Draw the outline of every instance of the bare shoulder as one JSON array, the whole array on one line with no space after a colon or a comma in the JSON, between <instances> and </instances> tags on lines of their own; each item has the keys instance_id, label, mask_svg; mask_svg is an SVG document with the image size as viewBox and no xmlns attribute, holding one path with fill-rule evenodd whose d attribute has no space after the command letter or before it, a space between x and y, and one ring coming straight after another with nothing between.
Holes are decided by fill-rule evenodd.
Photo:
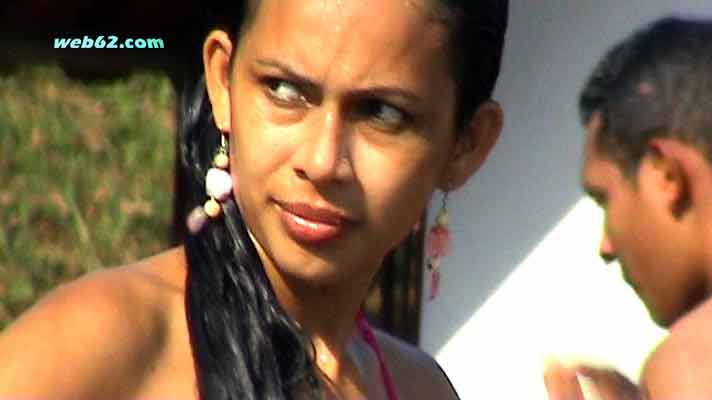
<instances>
[{"instance_id":1,"label":"bare shoulder","mask_svg":"<svg viewBox=\"0 0 712 400\"><path fill-rule=\"evenodd\" d=\"M458 399L456 394L449 380L434 358L420 349L400 339L379 330L373 330L386 358L387 362L402 398L413 399Z\"/></svg>"},{"instance_id":2,"label":"bare shoulder","mask_svg":"<svg viewBox=\"0 0 712 400\"><path fill-rule=\"evenodd\" d=\"M712 342L709 333L712 328L712 302L708 300L686 315L671 328L669 336L656 348L647 361L640 382L651 400L675 398L712 398L712 381L708 378L712 373Z\"/></svg>"},{"instance_id":3,"label":"bare shoulder","mask_svg":"<svg viewBox=\"0 0 712 400\"><path fill-rule=\"evenodd\" d=\"M106 398L118 398L131 394L156 359L164 341L168 319L167 311L172 300L172 291L181 290L177 285L179 273L170 271L166 266L179 262L181 250L173 250L131 265L96 271L54 289L0 334L0 357L3 361L0 371L0 397L11 396L26 398L83 399L102 395Z\"/></svg>"}]
</instances>

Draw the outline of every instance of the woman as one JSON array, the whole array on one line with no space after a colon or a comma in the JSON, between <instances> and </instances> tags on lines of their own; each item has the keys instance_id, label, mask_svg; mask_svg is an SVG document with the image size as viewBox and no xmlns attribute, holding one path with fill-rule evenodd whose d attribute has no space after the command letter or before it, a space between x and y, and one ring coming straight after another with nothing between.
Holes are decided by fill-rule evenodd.
<instances>
[{"instance_id":1,"label":"woman","mask_svg":"<svg viewBox=\"0 0 712 400\"><path fill-rule=\"evenodd\" d=\"M429 356L369 327L358 316L361 303L384 255L412 229L436 189L448 191L458 188L479 168L499 135L503 118L500 106L489 99L498 73L507 12L506 1L352 0L256 0L217 9L220 19L203 43L204 78L186 98L181 143L191 207L187 244L136 264L94 273L55 290L4 332L0 342L0 396L45 399L316 399L438 399L457 398L444 375Z\"/></svg>"}]
</instances>

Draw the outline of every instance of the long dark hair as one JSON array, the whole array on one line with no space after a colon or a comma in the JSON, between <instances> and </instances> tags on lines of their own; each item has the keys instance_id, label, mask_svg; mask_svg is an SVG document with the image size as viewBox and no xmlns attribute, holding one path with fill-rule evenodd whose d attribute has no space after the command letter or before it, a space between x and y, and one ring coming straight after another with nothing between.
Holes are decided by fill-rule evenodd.
<instances>
[{"instance_id":1,"label":"long dark hair","mask_svg":"<svg viewBox=\"0 0 712 400\"><path fill-rule=\"evenodd\" d=\"M298 325L287 314L278 301L237 206L232 198L223 203L223 216L208 223L196 234L186 235L184 242L188 265L186 292L186 310L200 396L204 400L250 399L293 399L297 393L307 391L315 400L322 397L313 358L314 352ZM459 118L469 118L478 104L490 97L499 69L507 12L507 0L443 1L451 23L458 71L466 71L468 66L474 68L474 74L460 72L458 86L465 95L459 95ZM191 55L195 73L190 76L182 89L179 146L181 187L185 212L205 202L205 177L220 141L220 133L215 125L202 71L195 53ZM231 1L213 5L207 14L207 28L221 27L232 36L234 43L254 15L259 1ZM200 31L202 40L207 29Z\"/></svg>"}]
</instances>

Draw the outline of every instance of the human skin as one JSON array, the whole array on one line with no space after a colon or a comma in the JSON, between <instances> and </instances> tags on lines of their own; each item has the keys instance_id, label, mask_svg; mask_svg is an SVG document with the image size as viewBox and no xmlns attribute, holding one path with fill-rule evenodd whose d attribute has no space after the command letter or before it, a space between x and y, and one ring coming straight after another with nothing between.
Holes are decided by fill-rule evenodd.
<instances>
[{"instance_id":1,"label":"human skin","mask_svg":"<svg viewBox=\"0 0 712 400\"><path fill-rule=\"evenodd\" d=\"M384 256L410 231L436 188L451 190L462 184L482 162L501 129L501 112L494 102L482 106L463 134L465 139L457 142L455 128L455 83L450 69L445 28L433 20L418 2L335 2L263 1L254 22L238 44L232 43L225 32L212 32L204 47L208 89L217 126L229 134L231 145L231 172L239 189L234 192L276 293L286 310L310 334L320 361L331 381L339 382L339 375L352 376L354 368L344 350L353 331L354 316ZM285 227L283 203L300 203L336 211L348 219L339 238L316 245L295 240Z\"/></svg>"},{"instance_id":2,"label":"human skin","mask_svg":"<svg viewBox=\"0 0 712 400\"><path fill-rule=\"evenodd\" d=\"M685 181L680 172L679 161L663 155L661 146L671 147L669 140L656 140L650 143L650 151L642 160L635 177L626 176L617 163L606 154L602 153L596 144L596 138L601 125L600 116L596 113L589 124L582 173L582 184L585 190L603 209L605 218L603 235L600 245L601 258L609 262L615 260L619 262L627 281L634 289L648 309L653 320L663 327L667 327L697 304L705 297L706 273L707 268L701 232L702 225L695 209L690 209L686 203Z\"/></svg>"},{"instance_id":3,"label":"human skin","mask_svg":"<svg viewBox=\"0 0 712 400\"><path fill-rule=\"evenodd\" d=\"M205 41L203 54L208 88L217 126L229 134L232 175L237 184L234 194L249 227L268 276L281 304L303 328L315 345L322 384L329 398L360 399L386 399L377 357L354 330L354 316L385 253L402 239L419 217L434 189L456 190L479 168L497 139L502 126L502 111L494 101L479 107L461 133L454 130L455 89L443 27L429 20L425 4L417 1L350 0L331 3L318 0L264 0L239 46L225 32L213 31ZM0 360L14 368L0 368L0 396L64 399L131 398L194 399L196 377L185 318L184 297L187 265L183 248L177 248L135 264L94 273L55 290L0 336ZM454 399L454 393L431 357L387 335L376 332L402 399ZM337 238L316 244L296 240L285 228L278 202L300 202L337 211L350 219ZM307 87L274 65L285 65L313 82Z\"/></svg>"},{"instance_id":4,"label":"human skin","mask_svg":"<svg viewBox=\"0 0 712 400\"><path fill-rule=\"evenodd\" d=\"M550 399L584 399L576 374L588 377L603 400L642 399L656 400L712 397L712 385L708 378L712 370L712 348L707 333L712 326L712 302L708 301L712 264L710 245L712 238L712 212L709 199L712 195L712 169L700 149L671 138L652 138L635 177L625 176L617 163L599 151L594 141L601 126L600 116L595 115L589 124L582 179L584 188L604 209L606 220L600 251L605 261L620 260L625 274L654 319L659 325L670 329L669 335L651 354L644 366L638 385L633 384L622 374L612 369L582 365L570 367L552 365L544 375Z\"/></svg>"}]
</instances>

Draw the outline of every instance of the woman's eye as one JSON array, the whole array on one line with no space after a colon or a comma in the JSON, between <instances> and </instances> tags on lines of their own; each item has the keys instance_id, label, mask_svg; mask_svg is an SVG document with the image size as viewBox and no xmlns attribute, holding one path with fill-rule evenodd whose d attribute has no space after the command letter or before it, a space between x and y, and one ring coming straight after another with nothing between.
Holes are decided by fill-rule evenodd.
<instances>
[{"instance_id":1,"label":"woman's eye","mask_svg":"<svg viewBox=\"0 0 712 400\"><path fill-rule=\"evenodd\" d=\"M267 82L267 90L270 97L282 105L297 105L304 102L304 97L295 85L283 80L274 79Z\"/></svg>"},{"instance_id":2,"label":"woman's eye","mask_svg":"<svg viewBox=\"0 0 712 400\"><path fill-rule=\"evenodd\" d=\"M406 113L395 107L382 102L374 101L368 105L368 116L372 121L385 128L395 130L400 128L407 122L408 118Z\"/></svg>"}]
</instances>

